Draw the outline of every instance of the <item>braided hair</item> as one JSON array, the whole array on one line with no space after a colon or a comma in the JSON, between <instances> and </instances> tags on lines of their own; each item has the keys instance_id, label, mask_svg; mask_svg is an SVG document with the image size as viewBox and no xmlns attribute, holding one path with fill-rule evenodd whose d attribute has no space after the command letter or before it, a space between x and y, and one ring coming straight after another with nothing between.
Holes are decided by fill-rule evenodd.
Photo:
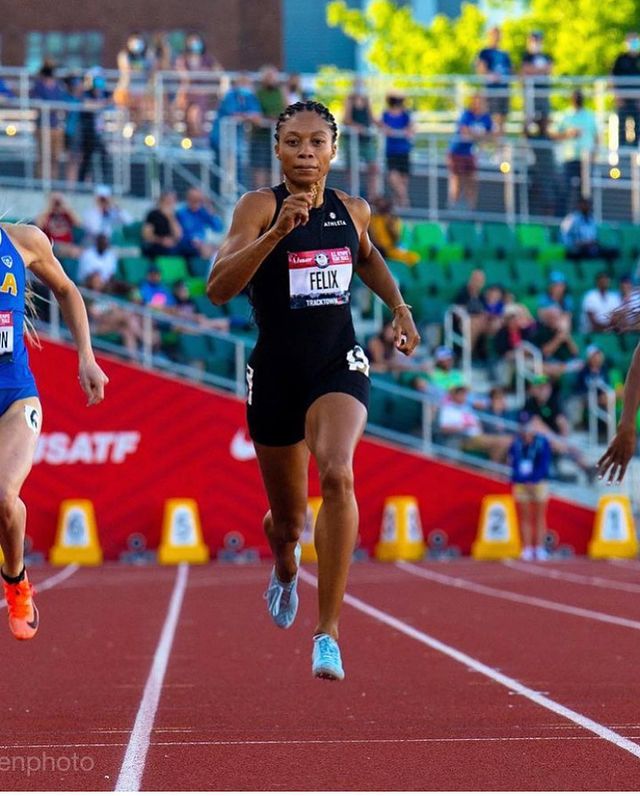
<instances>
[{"instance_id":1,"label":"braided hair","mask_svg":"<svg viewBox=\"0 0 640 796\"><path fill-rule=\"evenodd\" d=\"M326 106L321 103L310 100L296 102L288 106L279 116L276 124L275 135L276 141L279 141L280 126L288 121L299 112L307 111L317 113L330 126L332 134L332 143L336 142L338 134L338 127L335 118Z\"/></svg>"}]
</instances>

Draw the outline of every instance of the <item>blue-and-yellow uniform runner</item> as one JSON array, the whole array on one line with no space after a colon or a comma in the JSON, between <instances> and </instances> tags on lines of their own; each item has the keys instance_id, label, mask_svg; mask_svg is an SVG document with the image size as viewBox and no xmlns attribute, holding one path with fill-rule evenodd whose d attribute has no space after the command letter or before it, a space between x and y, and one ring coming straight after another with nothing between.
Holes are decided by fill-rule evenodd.
<instances>
[{"instance_id":1,"label":"blue-and-yellow uniform runner","mask_svg":"<svg viewBox=\"0 0 640 796\"><path fill-rule=\"evenodd\" d=\"M24 331L25 307L25 298L27 282L25 263L4 229L0 228L0 417L17 400L38 396L35 380L29 366L29 360Z\"/></svg>"}]
</instances>

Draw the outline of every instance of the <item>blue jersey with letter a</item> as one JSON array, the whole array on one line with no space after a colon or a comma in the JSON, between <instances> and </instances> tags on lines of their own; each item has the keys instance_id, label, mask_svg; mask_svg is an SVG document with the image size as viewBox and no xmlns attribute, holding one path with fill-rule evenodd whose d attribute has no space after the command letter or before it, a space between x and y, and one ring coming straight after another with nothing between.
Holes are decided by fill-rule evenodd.
<instances>
[{"instance_id":1,"label":"blue jersey with letter a","mask_svg":"<svg viewBox=\"0 0 640 796\"><path fill-rule=\"evenodd\" d=\"M4 230L0 226L0 389L19 387L26 385L34 380L29 368L28 352L25 344L24 331L26 272L24 261Z\"/></svg>"}]
</instances>

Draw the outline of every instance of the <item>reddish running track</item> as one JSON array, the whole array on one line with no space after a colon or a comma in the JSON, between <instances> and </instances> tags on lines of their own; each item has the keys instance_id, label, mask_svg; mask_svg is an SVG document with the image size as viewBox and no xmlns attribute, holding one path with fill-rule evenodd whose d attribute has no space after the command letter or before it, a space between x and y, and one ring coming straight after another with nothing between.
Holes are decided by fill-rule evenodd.
<instances>
[{"instance_id":1,"label":"reddish running track","mask_svg":"<svg viewBox=\"0 0 640 796\"><path fill-rule=\"evenodd\" d=\"M270 624L261 599L270 568L265 564L243 567L215 564L183 571L182 578L174 568L113 566L79 571L39 596L43 627L34 642L22 645L5 636L5 699L5 716L0 753L0 783L4 790L114 790L116 783L135 782L144 790L636 790L640 779L640 721L637 717L636 651L640 634L640 610L634 587L640 591L640 570L581 560L523 567L462 561L411 566L354 564L342 624L342 646L347 678L342 684L317 681L310 677L310 655L315 609L312 567L305 568L299 617L291 630L282 632ZM19 758L29 759L41 770L21 772ZM36 583L53 570L31 570Z\"/></svg>"}]
</instances>

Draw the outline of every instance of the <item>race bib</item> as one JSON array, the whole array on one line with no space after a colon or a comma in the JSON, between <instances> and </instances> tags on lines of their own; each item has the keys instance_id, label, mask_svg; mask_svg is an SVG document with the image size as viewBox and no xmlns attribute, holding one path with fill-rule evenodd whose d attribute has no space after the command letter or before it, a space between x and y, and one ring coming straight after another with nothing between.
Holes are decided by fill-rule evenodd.
<instances>
[{"instance_id":1,"label":"race bib","mask_svg":"<svg viewBox=\"0 0 640 796\"><path fill-rule=\"evenodd\" d=\"M336 249L317 250L302 252L288 252L290 294L290 305L292 309L345 304L350 300L349 288L353 269L351 250L347 247Z\"/></svg>"},{"instance_id":2,"label":"race bib","mask_svg":"<svg viewBox=\"0 0 640 796\"><path fill-rule=\"evenodd\" d=\"M0 311L0 356L13 353L14 349L14 336L13 313L12 311Z\"/></svg>"}]
</instances>

